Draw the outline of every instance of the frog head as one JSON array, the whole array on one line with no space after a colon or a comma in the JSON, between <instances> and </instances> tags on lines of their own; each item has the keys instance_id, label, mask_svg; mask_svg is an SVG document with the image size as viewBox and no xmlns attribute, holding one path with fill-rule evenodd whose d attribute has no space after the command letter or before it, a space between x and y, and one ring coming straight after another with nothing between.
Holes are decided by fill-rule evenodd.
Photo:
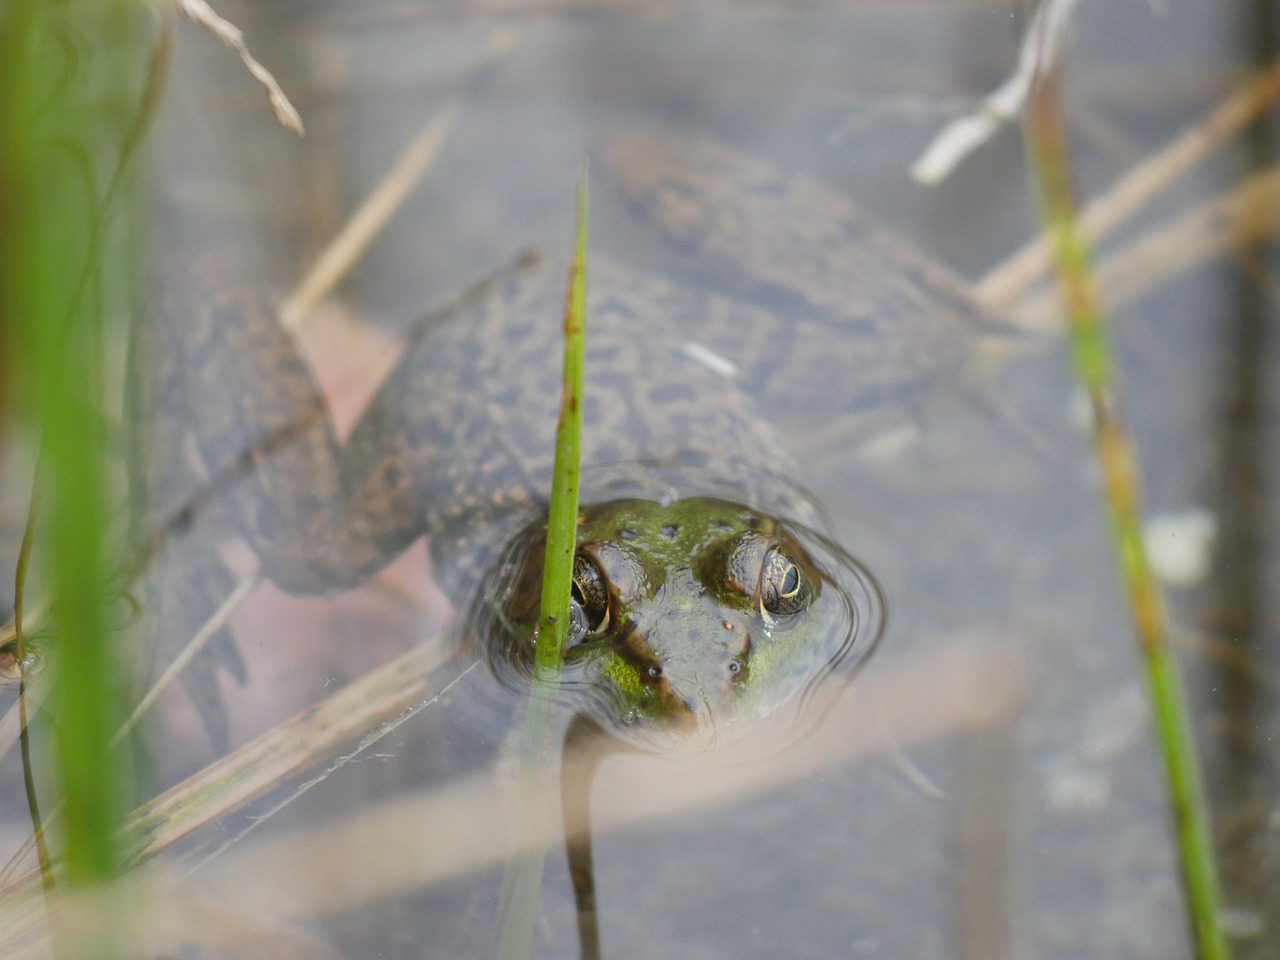
<instances>
[{"instance_id":1,"label":"frog head","mask_svg":"<svg viewBox=\"0 0 1280 960\"><path fill-rule=\"evenodd\" d=\"M629 498L595 503L580 510L573 574L570 631L564 650L563 688L578 708L624 741L654 744L677 738L717 739L744 729L827 674L853 648L855 636L874 638L878 614L878 603L862 604L849 593L875 588L851 559L812 531L732 501L708 497L691 497L669 501ZM499 671L529 676L540 601L544 546L543 524L535 523L516 541L486 592L493 621L486 633L490 661ZM859 574L851 591L846 573Z\"/></svg>"}]
</instances>

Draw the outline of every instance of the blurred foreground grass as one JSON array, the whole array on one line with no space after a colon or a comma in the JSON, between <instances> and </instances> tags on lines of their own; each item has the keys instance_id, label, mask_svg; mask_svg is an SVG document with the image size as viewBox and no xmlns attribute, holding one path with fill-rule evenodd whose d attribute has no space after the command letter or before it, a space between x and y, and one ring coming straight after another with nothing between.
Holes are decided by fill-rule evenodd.
<instances>
[{"instance_id":1,"label":"blurred foreground grass","mask_svg":"<svg viewBox=\"0 0 1280 960\"><path fill-rule=\"evenodd\" d=\"M139 5L109 2L50 3L43 0L13 0L0 8L0 302L0 326L6 435L26 438L38 455L26 474L34 477L27 543L36 546L15 587L17 618L35 595L49 599L49 623L20 625L50 638L46 649L56 678L47 713L49 744L33 739L34 782L52 785L42 807L60 810L55 853L57 883L77 887L100 884L117 874L121 857L117 831L124 811L134 803L124 786L120 751L108 747L121 718L121 687L112 594L119 590L116 518L122 498L109 457L119 440L118 421L106 404L129 317L134 316L141 217L133 157L153 107L151 96L163 68L165 41L156 41L155 18ZM117 947L107 938L94 941L93 956L116 955Z\"/></svg>"}]
</instances>

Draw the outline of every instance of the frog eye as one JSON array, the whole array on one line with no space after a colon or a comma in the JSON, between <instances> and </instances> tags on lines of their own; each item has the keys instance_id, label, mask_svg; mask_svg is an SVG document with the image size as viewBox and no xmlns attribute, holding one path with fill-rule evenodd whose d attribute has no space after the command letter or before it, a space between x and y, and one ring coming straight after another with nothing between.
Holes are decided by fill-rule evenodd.
<instances>
[{"instance_id":1,"label":"frog eye","mask_svg":"<svg viewBox=\"0 0 1280 960\"><path fill-rule=\"evenodd\" d=\"M580 553L574 558L571 592L571 602L584 616L588 635L594 635L607 628L610 619L609 596L608 585L600 569L592 559Z\"/></svg>"},{"instance_id":2,"label":"frog eye","mask_svg":"<svg viewBox=\"0 0 1280 960\"><path fill-rule=\"evenodd\" d=\"M777 546L772 546L766 554L761 569L759 594L762 614L768 618L770 614L784 616L798 612L808 605L810 590L808 580L800 567Z\"/></svg>"}]
</instances>

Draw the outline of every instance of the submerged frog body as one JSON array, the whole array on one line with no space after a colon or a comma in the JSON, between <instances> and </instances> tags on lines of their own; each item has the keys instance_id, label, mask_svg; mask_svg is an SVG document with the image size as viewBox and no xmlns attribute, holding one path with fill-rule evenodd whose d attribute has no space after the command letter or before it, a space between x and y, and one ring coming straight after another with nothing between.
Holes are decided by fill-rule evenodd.
<instances>
[{"instance_id":1,"label":"submerged frog body","mask_svg":"<svg viewBox=\"0 0 1280 960\"><path fill-rule=\"evenodd\" d=\"M852 647L866 649L880 628L877 592L866 571L814 531L816 510L784 477L796 467L767 422L775 408L814 422L862 410L954 366L980 317L953 279L940 280L878 234L864 230L826 195L807 217L825 226L813 258L854 258L860 241L877 267L862 271L858 301L844 312L787 288L774 312L721 296L694 293L594 256L590 267L583 435L583 522L577 583L584 634L568 652L572 674L593 717L623 737L647 729L714 731L759 715L805 688ZM339 444L307 368L260 298L224 289L204 290L195 309L168 309L138 345L139 405L161 457L144 458L138 481L153 516L190 515L185 436L193 438L206 478L204 490L223 505L262 561L265 574L287 591L322 594L357 586L424 533L429 538L435 575L460 609L473 611L467 629L506 646L490 662L518 665L528 652L536 532L549 480L558 409L562 279L558 271L531 268L511 272L450 320L423 324L345 443ZM190 619L220 601L221 584L192 590L185 571L199 567L178 534L153 567L181 599L171 604ZM750 219L759 165L717 148L710 153L717 178L745 185L735 220ZM921 291L887 269L896 257ZM945 335L921 339L916 332L931 323ZM822 246L838 234L855 252Z\"/></svg>"},{"instance_id":2,"label":"submerged frog body","mask_svg":"<svg viewBox=\"0 0 1280 960\"><path fill-rule=\"evenodd\" d=\"M582 457L584 473L576 582L588 632L569 652L569 704L629 743L661 744L676 736L716 737L794 696L838 661L860 630L862 653L879 630L878 602L870 575L814 531L818 513L798 489L782 479L794 466L748 394L722 372L689 355L686 326L709 316L749 331L764 318L745 305L678 291L661 280L601 262L591 270ZM272 385L282 403L239 407L236 423L209 422L197 442L219 500L235 518L274 582L295 593L330 593L358 585L425 532L429 539L434 574L467 617L464 642L481 638L501 680L512 686L529 647L539 599L542 532L559 400L559 277L548 269L511 278L488 302L417 338L342 447L319 410L309 374L262 306L248 294L214 294L203 338L188 342L187 366L216 394L250 397L256 382ZM773 611L759 597L772 589L805 602ZM269 452L245 459L242 422L257 419L249 449ZM511 599L494 630L497 597ZM728 677L733 649L741 678Z\"/></svg>"}]
</instances>

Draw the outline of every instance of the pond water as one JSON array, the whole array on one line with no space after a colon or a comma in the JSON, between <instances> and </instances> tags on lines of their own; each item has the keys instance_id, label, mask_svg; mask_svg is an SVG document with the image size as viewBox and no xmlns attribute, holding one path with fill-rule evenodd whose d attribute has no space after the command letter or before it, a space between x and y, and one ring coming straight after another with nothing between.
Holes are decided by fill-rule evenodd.
<instances>
[{"instance_id":1,"label":"pond water","mask_svg":"<svg viewBox=\"0 0 1280 960\"><path fill-rule=\"evenodd\" d=\"M1061 340L1052 334L992 334L963 343L971 364L847 421L811 408L776 410L775 426L830 520L830 534L872 570L887 594L888 624L877 651L810 735L832 759L707 802L681 802L681 773L620 755L599 770L595 859L604 957L1191 958L1165 795L1135 644L1115 576L1096 470ZM702 289L749 297L767 286L694 244L676 245L633 205L602 160L611 142L637 131L714 141L836 190L974 285L1037 230L1018 133L1005 128L934 189L915 185L907 171L937 131L1000 85L1016 61L1017 16L1003 3L702 4L482 3L242 3L224 8L300 109L309 133L300 140L272 123L263 96L225 48L184 22L156 135L157 249L166 286L181 286L184 264L212 254L244 282L286 292L423 125L452 104L459 111L436 162L302 338L343 424L350 424L412 323L535 245L565 263L576 171L592 161L591 252ZM1148 516L1184 518L1164 539L1195 539L1194 510L1217 524L1207 564L1168 591L1212 797L1236 956L1261 959L1280 952L1280 697L1280 649L1274 639L1275 522L1268 507L1276 469L1269 259L1182 256L1199 241L1179 236L1145 268L1158 278L1133 297L1111 290L1125 411L1141 458ZM342 767L209 867L209 888L239 884L231 914L244 933L203 955L488 956L504 867L489 850L513 782L504 731L468 705L494 696L492 681L474 671L354 762ZM1067 38L1065 96L1080 195L1094 197L1208 111L1273 52L1274 9L1242 2L1080 5ZM262 586L234 622L249 682L221 682L236 746L451 623L421 543L368 586L332 600L296 600ZM1223 146L1102 244L1101 262L1271 162L1270 129ZM171 691L149 736L158 790L217 758L181 691ZM572 885L553 839L533 939L535 957L576 956ZM808 395L840 397L869 367L839 363L843 343L831 341L833 382L797 384ZM924 357L957 331L942 319L906 348ZM227 526L212 529L233 569L253 566ZM232 837L243 821L228 816L182 848ZM437 856L459 865L438 877L422 860ZM1027 317L1040 285L1013 305Z\"/></svg>"}]
</instances>

